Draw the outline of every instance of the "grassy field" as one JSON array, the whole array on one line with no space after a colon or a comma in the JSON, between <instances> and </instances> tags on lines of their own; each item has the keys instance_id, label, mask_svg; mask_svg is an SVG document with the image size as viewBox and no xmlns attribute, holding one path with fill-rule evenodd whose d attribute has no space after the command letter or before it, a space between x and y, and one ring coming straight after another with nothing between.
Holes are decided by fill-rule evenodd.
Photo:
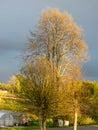
<instances>
[{"instance_id":1,"label":"grassy field","mask_svg":"<svg viewBox=\"0 0 98 130\"><path fill-rule=\"evenodd\" d=\"M0 130L33 130L31 129L36 130L40 130L38 128L28 127L19 127L15 128L11 127L9 128L0 128Z\"/></svg>"}]
</instances>

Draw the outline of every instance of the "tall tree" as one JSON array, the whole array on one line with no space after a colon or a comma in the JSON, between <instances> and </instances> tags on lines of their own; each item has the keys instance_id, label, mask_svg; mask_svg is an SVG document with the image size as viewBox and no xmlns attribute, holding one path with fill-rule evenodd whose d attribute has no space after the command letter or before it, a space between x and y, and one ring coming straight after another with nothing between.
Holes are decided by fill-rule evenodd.
<instances>
[{"instance_id":1,"label":"tall tree","mask_svg":"<svg viewBox=\"0 0 98 130\"><path fill-rule=\"evenodd\" d=\"M55 64L57 66L58 70L61 75L70 74L74 68L77 68L78 72L79 71L78 67L80 64L80 62L87 58L87 47L83 39L82 28L80 28L77 24L76 25L72 19L72 17L67 13L66 12L62 13L57 9L53 8L48 8L42 12L41 16L39 19L38 25L36 31L32 31L29 39L28 46L29 50L28 53L29 53L28 57L31 61L35 59L43 56L46 55L47 59L48 60L52 61L53 65ZM77 75L79 74L77 71ZM76 74L75 77L77 77ZM72 78L72 75L71 76Z\"/></svg>"},{"instance_id":2,"label":"tall tree","mask_svg":"<svg viewBox=\"0 0 98 130\"><path fill-rule=\"evenodd\" d=\"M87 57L87 47L83 39L82 30L79 26L74 23L71 16L67 13L66 12L62 13L57 9L53 8L48 8L42 12L40 19L39 17L38 25L36 30L31 32L28 43L28 48L25 54L24 58L24 62L25 62L22 68L22 74L23 74L25 78L27 83L24 90L26 90L25 93L30 93L25 95L29 100L30 97L30 99L35 105L37 111L42 119L42 123L40 121L41 130L45 130L45 125L41 125L46 123L45 122L44 114L46 117L46 112L47 114L49 110L51 113L54 109L51 110L49 106L53 106L51 108L55 108L55 111L59 106L59 104L54 105L53 101L57 103L57 98L55 98L61 90L60 86L64 86L62 85L69 79L75 79L81 75L81 62L85 60ZM43 113L42 111L42 106L44 109ZM52 95L52 99L51 97L50 95ZM47 91L48 88L48 93Z\"/></svg>"}]
</instances>

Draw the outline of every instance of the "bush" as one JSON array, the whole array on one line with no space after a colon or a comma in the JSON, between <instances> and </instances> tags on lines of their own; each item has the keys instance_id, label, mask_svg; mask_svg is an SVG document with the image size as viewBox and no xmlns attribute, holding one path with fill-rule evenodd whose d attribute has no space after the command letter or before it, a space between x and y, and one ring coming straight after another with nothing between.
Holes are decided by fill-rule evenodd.
<instances>
[{"instance_id":1,"label":"bush","mask_svg":"<svg viewBox=\"0 0 98 130\"><path fill-rule=\"evenodd\" d=\"M47 119L46 124L47 127L49 128L53 127L53 123L52 119Z\"/></svg>"},{"instance_id":2,"label":"bush","mask_svg":"<svg viewBox=\"0 0 98 130\"><path fill-rule=\"evenodd\" d=\"M81 117L79 121L79 124L82 125L86 125L95 124L95 120L89 117Z\"/></svg>"},{"instance_id":3,"label":"bush","mask_svg":"<svg viewBox=\"0 0 98 130\"><path fill-rule=\"evenodd\" d=\"M38 126L39 125L38 120L32 119L33 118L29 119L29 125L32 126Z\"/></svg>"}]
</instances>

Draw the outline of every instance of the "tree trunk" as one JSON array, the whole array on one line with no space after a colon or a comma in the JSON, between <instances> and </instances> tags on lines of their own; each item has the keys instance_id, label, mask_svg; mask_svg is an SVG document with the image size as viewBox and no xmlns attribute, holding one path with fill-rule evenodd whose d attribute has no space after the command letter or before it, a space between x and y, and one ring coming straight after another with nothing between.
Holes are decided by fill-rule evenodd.
<instances>
[{"instance_id":1,"label":"tree trunk","mask_svg":"<svg viewBox=\"0 0 98 130\"><path fill-rule=\"evenodd\" d=\"M42 122L42 124L43 130L46 130L46 120L45 118Z\"/></svg>"},{"instance_id":2,"label":"tree trunk","mask_svg":"<svg viewBox=\"0 0 98 130\"><path fill-rule=\"evenodd\" d=\"M74 116L74 130L77 130L77 109L75 109Z\"/></svg>"},{"instance_id":3,"label":"tree trunk","mask_svg":"<svg viewBox=\"0 0 98 130\"><path fill-rule=\"evenodd\" d=\"M42 117L39 113L39 122L40 130L46 130L46 119L42 118Z\"/></svg>"},{"instance_id":4,"label":"tree trunk","mask_svg":"<svg viewBox=\"0 0 98 130\"><path fill-rule=\"evenodd\" d=\"M53 127L58 127L59 126L58 122L58 118L57 117L53 117Z\"/></svg>"}]
</instances>

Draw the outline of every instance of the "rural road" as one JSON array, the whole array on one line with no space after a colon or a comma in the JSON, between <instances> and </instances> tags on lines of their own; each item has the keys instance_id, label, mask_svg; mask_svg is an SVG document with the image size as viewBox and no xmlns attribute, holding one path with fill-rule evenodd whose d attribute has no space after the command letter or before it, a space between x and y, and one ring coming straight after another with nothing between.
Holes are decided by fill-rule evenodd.
<instances>
[{"instance_id":1,"label":"rural road","mask_svg":"<svg viewBox=\"0 0 98 130\"><path fill-rule=\"evenodd\" d=\"M79 129L77 130L98 130L98 126L81 126L77 128ZM46 129L49 130L73 130L73 128L71 127L69 128L56 128Z\"/></svg>"}]
</instances>

